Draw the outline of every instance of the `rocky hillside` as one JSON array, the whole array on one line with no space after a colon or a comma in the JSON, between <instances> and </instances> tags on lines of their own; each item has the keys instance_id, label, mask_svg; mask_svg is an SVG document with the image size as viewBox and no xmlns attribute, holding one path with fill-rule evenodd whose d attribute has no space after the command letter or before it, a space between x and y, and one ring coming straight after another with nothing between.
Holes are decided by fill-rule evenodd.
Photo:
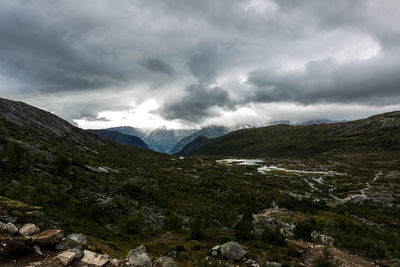
<instances>
[{"instance_id":1,"label":"rocky hillside","mask_svg":"<svg viewBox=\"0 0 400 267\"><path fill-rule=\"evenodd\" d=\"M214 139L210 142L206 142L201 148L196 144L197 149L191 149L187 146L185 150L196 151L192 154L215 155L271 157L290 157L311 156L329 154L333 155L343 153L398 153L400 146L400 111L396 111L370 117L366 119L341 123L327 124L317 124L305 126L300 126L278 125L259 128L248 129L232 132L222 137Z\"/></svg>"},{"instance_id":2,"label":"rocky hillside","mask_svg":"<svg viewBox=\"0 0 400 267\"><path fill-rule=\"evenodd\" d=\"M129 145L141 148L149 149L148 148L145 142L143 142L140 138L133 135L127 135L119 133L119 132L107 130L89 130L89 131L107 139L112 140L121 144Z\"/></svg>"}]
</instances>

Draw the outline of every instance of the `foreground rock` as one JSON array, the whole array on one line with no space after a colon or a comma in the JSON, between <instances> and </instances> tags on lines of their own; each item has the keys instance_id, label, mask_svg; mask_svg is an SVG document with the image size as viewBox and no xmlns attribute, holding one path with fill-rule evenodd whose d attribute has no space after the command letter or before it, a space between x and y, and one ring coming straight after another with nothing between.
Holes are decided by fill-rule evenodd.
<instances>
[{"instance_id":1,"label":"foreground rock","mask_svg":"<svg viewBox=\"0 0 400 267\"><path fill-rule=\"evenodd\" d=\"M57 250L66 250L76 248L82 250L87 248L87 241L86 237L82 234L74 233L76 234L71 234L64 238L62 240L56 247Z\"/></svg>"},{"instance_id":2,"label":"foreground rock","mask_svg":"<svg viewBox=\"0 0 400 267\"><path fill-rule=\"evenodd\" d=\"M29 239L36 243L47 245L55 245L59 243L62 240L63 236L63 231L55 229L49 229L29 237Z\"/></svg>"},{"instance_id":3,"label":"foreground rock","mask_svg":"<svg viewBox=\"0 0 400 267\"><path fill-rule=\"evenodd\" d=\"M99 254L88 250L84 250L83 255L84 253L82 260L81 258L81 262L91 265L96 266L105 266L110 260L109 256L104 254Z\"/></svg>"},{"instance_id":4,"label":"foreground rock","mask_svg":"<svg viewBox=\"0 0 400 267\"><path fill-rule=\"evenodd\" d=\"M241 260L247 253L237 242L231 241L220 246L219 248L221 256L230 260Z\"/></svg>"},{"instance_id":5,"label":"foreground rock","mask_svg":"<svg viewBox=\"0 0 400 267\"><path fill-rule=\"evenodd\" d=\"M79 250L75 248L76 249L71 249L63 252L61 253L57 256L58 258L64 266L67 266L72 262L76 260L79 260L83 255L82 251Z\"/></svg>"},{"instance_id":6,"label":"foreground rock","mask_svg":"<svg viewBox=\"0 0 400 267\"><path fill-rule=\"evenodd\" d=\"M30 223L26 224L19 230L19 232L20 234L24 236L30 236L39 233L40 229L35 225Z\"/></svg>"},{"instance_id":7,"label":"foreground rock","mask_svg":"<svg viewBox=\"0 0 400 267\"><path fill-rule=\"evenodd\" d=\"M147 254L145 246L141 245L135 249L131 250L128 254L126 261L130 264L136 267L149 267L147 266L151 267L152 265L152 263L150 259Z\"/></svg>"},{"instance_id":8,"label":"foreground rock","mask_svg":"<svg viewBox=\"0 0 400 267\"><path fill-rule=\"evenodd\" d=\"M9 234L12 235L16 234L18 232L18 228L12 223L11 222L7 223L0 222L0 232L3 233Z\"/></svg>"}]
</instances>

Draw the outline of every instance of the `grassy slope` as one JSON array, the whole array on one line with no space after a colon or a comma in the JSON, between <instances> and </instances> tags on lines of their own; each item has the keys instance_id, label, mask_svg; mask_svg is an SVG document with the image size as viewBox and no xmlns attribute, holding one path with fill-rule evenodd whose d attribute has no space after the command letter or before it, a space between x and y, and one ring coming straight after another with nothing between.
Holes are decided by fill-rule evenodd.
<instances>
[{"instance_id":1,"label":"grassy slope","mask_svg":"<svg viewBox=\"0 0 400 267\"><path fill-rule=\"evenodd\" d=\"M281 125L252 129L247 129L233 132L225 136L215 139L208 145L199 150L196 154L211 155L248 156L271 157L299 157L319 155L326 153L334 154L337 153L369 153L374 152L383 153L390 153L397 152L400 147L400 112L394 112L375 116L362 120L344 123L303 126L285 126Z\"/></svg>"}]
</instances>

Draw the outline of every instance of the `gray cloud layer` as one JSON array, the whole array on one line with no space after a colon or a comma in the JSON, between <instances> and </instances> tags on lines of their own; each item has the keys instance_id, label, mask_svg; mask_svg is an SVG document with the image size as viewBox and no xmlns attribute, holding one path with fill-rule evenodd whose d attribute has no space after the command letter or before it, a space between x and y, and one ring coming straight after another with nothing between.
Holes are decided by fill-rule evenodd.
<instances>
[{"instance_id":1,"label":"gray cloud layer","mask_svg":"<svg viewBox=\"0 0 400 267\"><path fill-rule=\"evenodd\" d=\"M52 99L51 107L66 119L93 118L102 110L124 110L136 99L126 99L126 91L144 98L155 98L163 105L155 111L166 119L199 123L226 110L233 110L253 103L295 102L304 105L319 103L353 103L376 106L400 103L400 47L400 23L396 10L400 9L400 3L395 0L338 0L330 2L315 0L302 1L292 0L202 0L159 0L137 1L118 0L58 1L51 0L35 1L0 1L0 93L5 97L21 98L28 97L38 104L47 105L43 99ZM64 97L72 95L80 101L66 101ZM102 96L85 98L89 91ZM112 101L107 102L108 96L112 96ZM247 77L245 83L239 77Z\"/></svg>"}]
</instances>

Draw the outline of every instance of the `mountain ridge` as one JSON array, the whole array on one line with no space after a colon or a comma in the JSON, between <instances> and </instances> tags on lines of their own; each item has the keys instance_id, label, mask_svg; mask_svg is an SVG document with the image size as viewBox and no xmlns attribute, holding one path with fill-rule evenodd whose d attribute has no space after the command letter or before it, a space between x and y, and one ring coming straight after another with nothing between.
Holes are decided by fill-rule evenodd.
<instances>
[{"instance_id":1,"label":"mountain ridge","mask_svg":"<svg viewBox=\"0 0 400 267\"><path fill-rule=\"evenodd\" d=\"M140 138L134 135L128 135L119 133L121 132L106 130L87 130L98 135L104 138L123 144L134 146L136 147L148 149L148 147L144 141Z\"/></svg>"},{"instance_id":2,"label":"mountain ridge","mask_svg":"<svg viewBox=\"0 0 400 267\"><path fill-rule=\"evenodd\" d=\"M265 157L272 156L287 156L294 153L308 155L319 153L334 153L334 151L372 151L372 147L381 149L385 149L389 151L400 146L400 110L376 115L363 119L347 122L341 122L329 124L315 124L303 126L281 125L276 125L263 127L252 129L246 129L233 132L221 137L209 140L200 148L196 142L196 150L186 147L186 150L194 151L192 155L218 155L241 156L261 156ZM391 138L387 135L393 135Z\"/></svg>"}]
</instances>

